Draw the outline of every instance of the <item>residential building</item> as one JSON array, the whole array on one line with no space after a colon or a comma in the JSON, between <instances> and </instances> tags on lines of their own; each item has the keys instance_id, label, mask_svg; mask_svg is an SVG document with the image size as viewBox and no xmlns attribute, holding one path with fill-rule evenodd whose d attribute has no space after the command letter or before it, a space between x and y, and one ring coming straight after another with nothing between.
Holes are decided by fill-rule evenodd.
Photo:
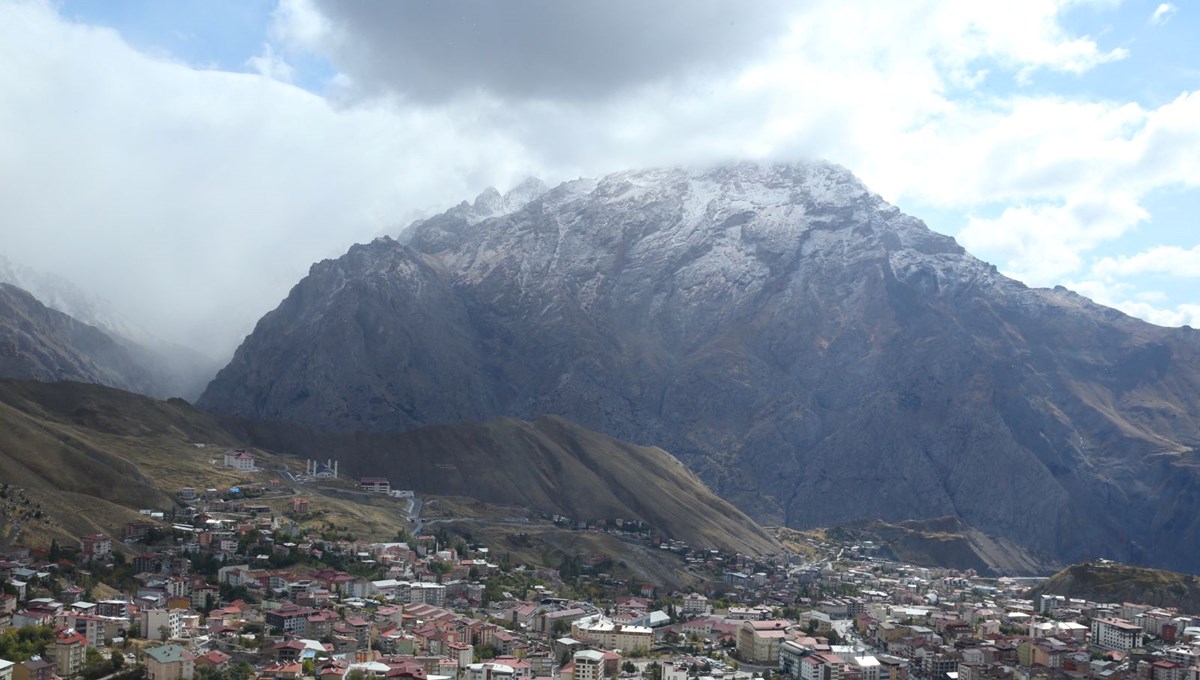
<instances>
[{"instance_id":1,"label":"residential building","mask_svg":"<svg viewBox=\"0 0 1200 680\"><path fill-rule=\"evenodd\" d=\"M800 665L800 680L840 680L845 662L837 655L822 653L813 653L803 658Z\"/></svg>"},{"instance_id":2,"label":"residential building","mask_svg":"<svg viewBox=\"0 0 1200 680\"><path fill-rule=\"evenodd\" d=\"M177 610L154 609L140 611L140 628L142 637L149 639L165 640L178 638L183 635L183 626L181 612Z\"/></svg>"},{"instance_id":3,"label":"residential building","mask_svg":"<svg viewBox=\"0 0 1200 680\"><path fill-rule=\"evenodd\" d=\"M1094 618L1091 623L1091 643L1109 649L1119 651L1125 651L1142 646L1143 642L1143 628L1126 620L1114 618Z\"/></svg>"},{"instance_id":4,"label":"residential building","mask_svg":"<svg viewBox=\"0 0 1200 680\"><path fill-rule=\"evenodd\" d=\"M244 450L231 450L224 453L224 463L225 467L232 468L244 471L253 471L255 468L255 459L253 454Z\"/></svg>"},{"instance_id":5,"label":"residential building","mask_svg":"<svg viewBox=\"0 0 1200 680\"><path fill-rule=\"evenodd\" d=\"M73 629L64 629L56 634L53 647L46 651L52 655L57 666L57 673L60 677L69 678L78 675L82 670L84 664L87 640L82 634Z\"/></svg>"},{"instance_id":6,"label":"residential building","mask_svg":"<svg viewBox=\"0 0 1200 680\"><path fill-rule=\"evenodd\" d=\"M101 558L110 555L112 551L111 539L107 536L103 534L94 534L81 537L81 549L83 558L88 560Z\"/></svg>"},{"instance_id":7,"label":"residential building","mask_svg":"<svg viewBox=\"0 0 1200 680\"><path fill-rule=\"evenodd\" d=\"M53 660L35 656L29 660L17 663L12 667L12 676L13 680L50 680L56 676L56 664Z\"/></svg>"},{"instance_id":8,"label":"residential building","mask_svg":"<svg viewBox=\"0 0 1200 680\"><path fill-rule=\"evenodd\" d=\"M773 665L778 664L780 656L780 649L786 635L787 630L791 623L785 620L769 620L763 621L749 620L743 622L738 629L736 645L739 658L745 662L753 664Z\"/></svg>"},{"instance_id":9,"label":"residential building","mask_svg":"<svg viewBox=\"0 0 1200 680\"><path fill-rule=\"evenodd\" d=\"M571 637L582 640L589 640L606 649L619 650L627 654L633 654L640 651L644 652L650 649L653 637L653 631L650 627L627 625L616 623L607 617L598 614L575 621L572 625Z\"/></svg>"},{"instance_id":10,"label":"residential building","mask_svg":"<svg viewBox=\"0 0 1200 680\"><path fill-rule=\"evenodd\" d=\"M699 593L689 593L684 596L680 612L684 617L697 616L703 616L711 613L711 607L707 597Z\"/></svg>"},{"instance_id":11,"label":"residential building","mask_svg":"<svg viewBox=\"0 0 1200 680\"><path fill-rule=\"evenodd\" d=\"M604 666L604 653L594 650L584 650L575 653L573 657L574 667L574 680L602 680L606 678Z\"/></svg>"},{"instance_id":12,"label":"residential building","mask_svg":"<svg viewBox=\"0 0 1200 680\"><path fill-rule=\"evenodd\" d=\"M181 680L193 677L195 657L185 648L179 645L169 644L146 650L144 658L148 680Z\"/></svg>"}]
</instances>

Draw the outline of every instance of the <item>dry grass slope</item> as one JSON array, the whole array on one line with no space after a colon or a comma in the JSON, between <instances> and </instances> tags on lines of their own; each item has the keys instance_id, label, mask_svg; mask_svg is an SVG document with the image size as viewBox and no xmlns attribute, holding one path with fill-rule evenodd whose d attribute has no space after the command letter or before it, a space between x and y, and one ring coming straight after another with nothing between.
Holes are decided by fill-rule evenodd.
<instances>
[{"instance_id":1,"label":"dry grass slope","mask_svg":"<svg viewBox=\"0 0 1200 680\"><path fill-rule=\"evenodd\" d=\"M179 400L160 401L96 385L0 380L0 480L28 489L31 498L41 499L46 520L26 522L25 542L46 543L97 530L116 532L143 507L170 507L172 495L182 486L232 486L247 476L213 464L223 448L233 446L257 448L262 466L271 471L282 465L301 468L299 457L340 459L343 476L386 475L397 488L411 488L420 494L466 496L485 502L586 519L627 518L645 520L669 535L694 545L757 553L776 551L779 545L749 518L713 494L672 456L656 448L635 446L593 433L555 417L526 422L510 419L425 428L400 435L319 434L295 425L218 418ZM395 500L353 492L344 485L327 488L303 487L322 521L346 527L361 537L390 538L403 526ZM262 472L259 481L282 476L279 472ZM267 502L282 511L286 498Z\"/></svg>"}]
</instances>

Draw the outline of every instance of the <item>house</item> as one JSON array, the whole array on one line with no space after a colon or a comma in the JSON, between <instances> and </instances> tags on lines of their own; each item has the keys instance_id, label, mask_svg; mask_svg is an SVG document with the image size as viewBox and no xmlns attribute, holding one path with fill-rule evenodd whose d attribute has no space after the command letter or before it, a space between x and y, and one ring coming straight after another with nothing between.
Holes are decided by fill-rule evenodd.
<instances>
[{"instance_id":1,"label":"house","mask_svg":"<svg viewBox=\"0 0 1200 680\"><path fill-rule=\"evenodd\" d=\"M170 644L145 650L145 660L146 672L148 680L181 680L192 677L194 673L195 658L187 649L179 645Z\"/></svg>"},{"instance_id":2,"label":"house","mask_svg":"<svg viewBox=\"0 0 1200 680\"><path fill-rule=\"evenodd\" d=\"M12 680L13 674L13 669L16 664L14 662L0 659L0 680Z\"/></svg>"},{"instance_id":3,"label":"house","mask_svg":"<svg viewBox=\"0 0 1200 680\"><path fill-rule=\"evenodd\" d=\"M215 649L194 658L194 667L206 666L219 669L225 667L231 659L229 655Z\"/></svg>"},{"instance_id":4,"label":"house","mask_svg":"<svg viewBox=\"0 0 1200 680\"><path fill-rule=\"evenodd\" d=\"M239 449L226 451L224 455L224 466L230 468L245 471L251 471L255 470L255 459L253 454L244 450Z\"/></svg>"},{"instance_id":5,"label":"house","mask_svg":"<svg viewBox=\"0 0 1200 680\"><path fill-rule=\"evenodd\" d=\"M13 680L50 680L54 677L57 677L56 670L56 663L52 660L43 658L35 655L32 659L15 664L12 669L12 676Z\"/></svg>"}]
</instances>

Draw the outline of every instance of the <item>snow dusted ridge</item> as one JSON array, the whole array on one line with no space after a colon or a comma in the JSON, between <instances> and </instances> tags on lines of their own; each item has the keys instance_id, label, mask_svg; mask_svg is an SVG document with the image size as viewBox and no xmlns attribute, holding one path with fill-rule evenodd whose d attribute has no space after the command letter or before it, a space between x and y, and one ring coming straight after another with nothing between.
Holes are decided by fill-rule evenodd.
<instances>
[{"instance_id":1,"label":"snow dusted ridge","mask_svg":"<svg viewBox=\"0 0 1200 680\"><path fill-rule=\"evenodd\" d=\"M761 165L746 163L703 170L668 168L619 172L597 180L575 180L543 194L514 210L472 222L456 219L468 213L480 215L498 205L494 192L485 192L472 206L465 203L439 216L413 226L411 245L423 252L437 255L462 284L475 285L515 267L521 287L567 288L587 310L612 287L651 277L670 277L678 288L700 296L730 296L733 302L757 294L783 263L810 258L877 258L884 252L901 276L920 271L947 286L956 283L965 267L972 283L1001 281L992 267L965 254L950 237L938 235L871 192L850 172L834 164L822 163Z\"/></svg>"}]
</instances>

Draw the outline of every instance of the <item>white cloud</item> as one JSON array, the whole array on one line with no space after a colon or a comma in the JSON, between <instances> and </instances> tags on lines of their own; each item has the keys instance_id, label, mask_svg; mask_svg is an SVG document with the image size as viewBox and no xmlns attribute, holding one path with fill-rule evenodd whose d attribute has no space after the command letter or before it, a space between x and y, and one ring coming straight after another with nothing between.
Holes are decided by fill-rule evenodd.
<instances>
[{"instance_id":1,"label":"white cloud","mask_svg":"<svg viewBox=\"0 0 1200 680\"><path fill-rule=\"evenodd\" d=\"M1124 277L1147 273L1168 274L1172 276L1184 278L1200 278L1200 245L1187 249L1174 246L1159 246L1131 256L1106 257L1096 262L1092 269L1094 275L1105 277Z\"/></svg>"},{"instance_id":2,"label":"white cloud","mask_svg":"<svg viewBox=\"0 0 1200 680\"><path fill-rule=\"evenodd\" d=\"M270 44L263 44L263 54L247 59L247 66L261 75L276 80L289 83L293 80L295 73L294 68L287 63L274 49Z\"/></svg>"},{"instance_id":3,"label":"white cloud","mask_svg":"<svg viewBox=\"0 0 1200 680\"><path fill-rule=\"evenodd\" d=\"M125 45L113 31L64 22L40 2L0 5L0 129L22 131L0 136L0 243L10 259L66 276L118 304L121 313L158 334L219 355L231 350L261 314L275 306L313 261L342 254L351 242L367 240L415 208L450 205L492 183L503 187L538 169L502 132L482 128L460 111L397 111L380 107L337 109L321 97L256 74L196 70L179 63L148 58Z\"/></svg>"},{"instance_id":4,"label":"white cloud","mask_svg":"<svg viewBox=\"0 0 1200 680\"><path fill-rule=\"evenodd\" d=\"M1137 292L1130 284L1122 282L1103 281L1094 279L1067 282L1068 287L1100 304L1117 309L1125 313L1161 326L1176 327L1186 325L1200 329L1200 304L1183 303L1172 306L1163 304L1167 296L1160 291Z\"/></svg>"},{"instance_id":5,"label":"white cloud","mask_svg":"<svg viewBox=\"0 0 1200 680\"><path fill-rule=\"evenodd\" d=\"M1165 24L1179 10L1176 5L1169 3L1160 3L1148 19L1148 23L1153 26L1159 26Z\"/></svg>"},{"instance_id":6,"label":"white cloud","mask_svg":"<svg viewBox=\"0 0 1200 680\"><path fill-rule=\"evenodd\" d=\"M390 230L415 211L453 204L492 183L502 188L531 173L553 180L636 166L733 159L826 157L849 167L889 200L910 199L962 211L1002 202L1010 205L997 219L974 218L962 235L968 247L1036 283L1085 272L1090 250L1147 219L1139 200L1161 186L1200 186L1200 93L1187 93L1161 107L1041 96L988 96L989 83L1027 79L1044 71L1079 74L1127 55L1061 27L1061 15L1082 0L1026 0L1008 3L830 1L783 5L794 15L763 14L778 22L777 40L739 41L734 30L718 52L730 59L716 67L688 35L671 38L692 51L634 76L594 67L574 86L557 76L531 88L511 79L537 74L483 69L488 78L453 81L426 103L416 103L403 87L404 73L352 68L379 49L387 32L356 33L342 6L283 0L275 13L270 45L246 64L258 74L198 70L131 50L114 32L62 21L46 3L0 3L0 128L23 133L0 136L0 238L9 256L74 278L123 304L126 315L173 338L224 352L282 297L312 260L339 255L350 243ZM385 97L332 101L288 85L303 50L324 49L343 68L331 86L335 92L375 90ZM509 66L545 53L545 35L533 51L513 56ZM451 36L457 22L429 26L430 35ZM469 52L457 68L471 65L471 43L445 46ZM607 21L608 36L624 23ZM576 85L596 88L582 97Z\"/></svg>"},{"instance_id":7,"label":"white cloud","mask_svg":"<svg viewBox=\"0 0 1200 680\"><path fill-rule=\"evenodd\" d=\"M974 252L994 254L1007 264L1005 272L1031 285L1053 285L1082 270L1086 254L1104 242L1118 237L1149 216L1128 194L1094 194L1075 195L1065 204L1007 207L998 218L971 218L958 237L963 246Z\"/></svg>"}]
</instances>

